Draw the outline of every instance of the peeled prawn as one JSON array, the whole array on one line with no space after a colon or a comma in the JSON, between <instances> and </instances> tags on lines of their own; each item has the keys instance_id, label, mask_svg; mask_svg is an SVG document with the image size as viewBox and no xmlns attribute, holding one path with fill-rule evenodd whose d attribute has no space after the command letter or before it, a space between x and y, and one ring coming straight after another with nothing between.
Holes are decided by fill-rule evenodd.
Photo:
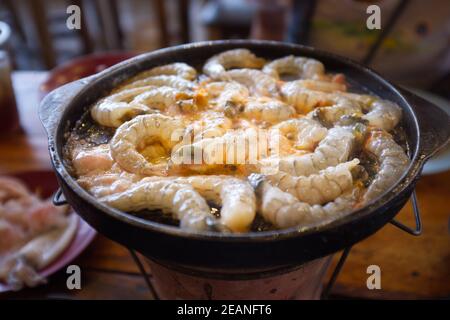
<instances>
[{"instance_id":1,"label":"peeled prawn","mask_svg":"<svg viewBox=\"0 0 450 320\"><path fill-rule=\"evenodd\" d=\"M258 98L253 98L248 100L244 107L243 116L247 118L252 119L273 123L277 123L284 120L291 118L295 113L295 109L292 107L278 100L265 97Z\"/></svg>"},{"instance_id":2,"label":"peeled prawn","mask_svg":"<svg viewBox=\"0 0 450 320\"><path fill-rule=\"evenodd\" d=\"M163 163L159 164L153 164L147 161L146 159L138 150L144 143L159 142L166 150L170 150L178 141L172 134L181 136L184 129L184 125L182 120L158 114L150 114L137 117L119 127L110 142L111 154L114 160L125 170L132 173L147 175L167 175L167 165Z\"/></svg>"},{"instance_id":3,"label":"peeled prawn","mask_svg":"<svg viewBox=\"0 0 450 320\"><path fill-rule=\"evenodd\" d=\"M409 163L409 160L402 147L395 142L390 134L380 131L373 131L363 148L377 157L379 169L374 179L368 188L364 196L365 201L370 201L376 198L386 191L395 184L406 170Z\"/></svg>"},{"instance_id":4,"label":"peeled prawn","mask_svg":"<svg viewBox=\"0 0 450 320\"><path fill-rule=\"evenodd\" d=\"M323 64L319 61L311 58L298 57L291 55L285 57L274 60L264 66L263 71L273 77L279 79L281 74L286 74L298 76L299 78L306 79L320 79L324 77L325 72L325 68Z\"/></svg>"},{"instance_id":5,"label":"peeled prawn","mask_svg":"<svg viewBox=\"0 0 450 320\"><path fill-rule=\"evenodd\" d=\"M177 101L184 100L192 98L192 94L188 91L179 90L171 87L162 86L145 92L138 95L131 101L130 105L137 108L146 109L144 108L150 109L167 110L171 107L177 107Z\"/></svg>"},{"instance_id":6,"label":"peeled prawn","mask_svg":"<svg viewBox=\"0 0 450 320\"><path fill-rule=\"evenodd\" d=\"M327 134L327 129L314 120L305 118L298 118L284 121L272 127L272 129L276 129L280 130L280 133L295 141L294 146L299 149L314 149L317 143L324 139Z\"/></svg>"},{"instance_id":7,"label":"peeled prawn","mask_svg":"<svg viewBox=\"0 0 450 320\"><path fill-rule=\"evenodd\" d=\"M263 182L257 189L261 198L260 211L264 219L278 228L299 227L305 227L313 225L317 225L317 223L324 224L330 221L348 214L352 210L352 206L355 202L355 197L353 192L347 192L333 201L323 205L313 205L303 202L299 202L297 198L290 194L282 191L278 188L273 186L266 182Z\"/></svg>"},{"instance_id":8,"label":"peeled prawn","mask_svg":"<svg viewBox=\"0 0 450 320\"><path fill-rule=\"evenodd\" d=\"M196 141L207 138L211 138L223 136L228 130L232 129L232 122L229 118L224 116L223 113L214 111L205 111L201 120L196 121L189 127L192 131L193 136L193 140Z\"/></svg>"},{"instance_id":9,"label":"peeled prawn","mask_svg":"<svg viewBox=\"0 0 450 320\"><path fill-rule=\"evenodd\" d=\"M130 101L135 97L142 93L154 88L153 86L141 86L141 87L124 90L109 96L101 100L92 107L90 112L93 119L99 124L110 127L118 127L124 122L132 118L137 115L145 113L149 110L146 106L140 105L130 105Z\"/></svg>"},{"instance_id":10,"label":"peeled prawn","mask_svg":"<svg viewBox=\"0 0 450 320\"><path fill-rule=\"evenodd\" d=\"M207 60L203 68L204 73L214 79L219 78L228 79L228 75L225 74L225 71L230 68L254 68L259 69L265 64L265 60L256 56L250 51L247 49L232 49L234 50L229 50L216 55Z\"/></svg>"},{"instance_id":11,"label":"peeled prawn","mask_svg":"<svg viewBox=\"0 0 450 320\"><path fill-rule=\"evenodd\" d=\"M194 164L211 165L220 165L225 164L230 165L257 164L258 160L264 158L273 153L279 151L279 140L276 135L272 135L271 132L259 131L251 129L245 130L235 130L218 137L201 139L190 144L185 144L172 150L172 154L171 159L173 164L191 164L194 157Z\"/></svg>"},{"instance_id":12,"label":"peeled prawn","mask_svg":"<svg viewBox=\"0 0 450 320\"><path fill-rule=\"evenodd\" d=\"M268 181L282 190L295 196L299 200L312 205L315 204L323 204L335 199L353 186L353 182L352 169L358 165L359 161L358 159L354 159L351 161L339 164L335 167L330 167L310 176L293 176L284 172L279 172L275 174L267 176Z\"/></svg>"},{"instance_id":13,"label":"peeled prawn","mask_svg":"<svg viewBox=\"0 0 450 320\"><path fill-rule=\"evenodd\" d=\"M289 156L274 160L270 159L263 159L262 162L268 161L272 161L278 162L278 169L289 174L297 176L307 176L311 174L316 173L331 166L335 166L347 160L354 144L355 138L351 131L346 128L337 127L328 130L326 137L322 140L316 148L313 153L298 156L296 155Z\"/></svg>"},{"instance_id":14,"label":"peeled prawn","mask_svg":"<svg viewBox=\"0 0 450 320\"><path fill-rule=\"evenodd\" d=\"M246 86L252 95L261 96L265 96L269 97L278 98L279 94L277 85L277 81L275 79L259 70L249 69L235 69L226 72L227 77L234 81Z\"/></svg>"},{"instance_id":15,"label":"peeled prawn","mask_svg":"<svg viewBox=\"0 0 450 320\"><path fill-rule=\"evenodd\" d=\"M24 286L33 287L46 281L38 272L38 271L47 266L65 250L75 236L78 224L78 217L73 213L66 218L64 226L52 229L33 238L17 251L3 257L0 260L0 280L4 281L17 290Z\"/></svg>"},{"instance_id":16,"label":"peeled prawn","mask_svg":"<svg viewBox=\"0 0 450 320\"><path fill-rule=\"evenodd\" d=\"M345 84L327 81L319 80L313 80L310 79L306 80L296 80L292 82L296 85L310 90L323 92L330 93L340 92L344 92L348 89L347 88Z\"/></svg>"},{"instance_id":17,"label":"peeled prawn","mask_svg":"<svg viewBox=\"0 0 450 320\"><path fill-rule=\"evenodd\" d=\"M132 88L137 88L145 86L155 86L159 87L162 86L166 86L174 88L180 90L193 90L195 87L195 83L179 77L172 75L160 75L158 76L154 76L134 81L128 84L122 86L117 89L119 91Z\"/></svg>"},{"instance_id":18,"label":"peeled prawn","mask_svg":"<svg viewBox=\"0 0 450 320\"><path fill-rule=\"evenodd\" d=\"M176 178L175 182L188 183L198 192L209 201L221 206L220 213L220 222L234 232L243 232L248 230L255 217L256 209L256 201L254 191L248 182L241 179L228 176L211 176L193 176Z\"/></svg>"},{"instance_id":19,"label":"peeled prawn","mask_svg":"<svg viewBox=\"0 0 450 320\"><path fill-rule=\"evenodd\" d=\"M335 100L333 105L324 107L319 107L310 112L306 117L317 119L323 124L328 126L332 126L340 123L338 122L346 116L350 116L358 118L362 118L362 111L361 106L357 103L349 99L342 97L337 96Z\"/></svg>"},{"instance_id":20,"label":"peeled prawn","mask_svg":"<svg viewBox=\"0 0 450 320\"><path fill-rule=\"evenodd\" d=\"M196 70L192 67L185 63L176 62L178 63L173 63L155 67L147 71L142 72L133 78L134 81L154 76L165 75L171 75L175 76L191 81L195 79L197 74Z\"/></svg>"},{"instance_id":21,"label":"peeled prawn","mask_svg":"<svg viewBox=\"0 0 450 320\"><path fill-rule=\"evenodd\" d=\"M397 125L401 118L402 113L400 107L396 104L390 101L386 100L377 100L372 103L370 107L370 111L361 118L368 120L370 125L375 127L386 131L390 131Z\"/></svg>"},{"instance_id":22,"label":"peeled prawn","mask_svg":"<svg viewBox=\"0 0 450 320\"><path fill-rule=\"evenodd\" d=\"M213 82L206 85L206 89L211 97L216 99L216 103L219 110L223 110L231 104L232 105L237 106L244 105L248 99L249 93L248 89L243 85L236 82Z\"/></svg>"},{"instance_id":23,"label":"peeled prawn","mask_svg":"<svg viewBox=\"0 0 450 320\"><path fill-rule=\"evenodd\" d=\"M110 169L113 164L113 160L110 154L110 148L108 144L103 144L87 149L75 149L72 155L72 162L75 172L78 176L91 174L96 173L100 171L106 171Z\"/></svg>"},{"instance_id":24,"label":"peeled prawn","mask_svg":"<svg viewBox=\"0 0 450 320\"><path fill-rule=\"evenodd\" d=\"M153 180L143 180L127 190L123 192L110 195L99 199L102 202L119 210L126 211L140 211L145 209L150 210L161 210L165 213L170 213L176 219L180 221L181 228L193 231L200 231L208 229L208 224L215 220L205 199L188 184L184 183L178 183L171 180Z\"/></svg>"}]
</instances>

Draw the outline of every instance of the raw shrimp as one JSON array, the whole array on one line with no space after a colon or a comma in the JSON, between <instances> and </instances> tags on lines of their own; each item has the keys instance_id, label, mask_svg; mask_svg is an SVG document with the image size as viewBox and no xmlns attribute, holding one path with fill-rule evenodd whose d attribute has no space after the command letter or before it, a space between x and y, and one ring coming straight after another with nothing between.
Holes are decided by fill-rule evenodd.
<instances>
[{"instance_id":1,"label":"raw shrimp","mask_svg":"<svg viewBox=\"0 0 450 320\"><path fill-rule=\"evenodd\" d=\"M355 202L355 195L353 191L346 192L346 193L325 205L313 205L303 202L299 202L297 198L292 195L281 190L263 181L257 188L257 192L261 199L260 209L259 210L265 220L271 223L277 228L300 227L305 227L313 225L317 226L318 223L323 224L348 214L351 210Z\"/></svg>"},{"instance_id":2,"label":"raw shrimp","mask_svg":"<svg viewBox=\"0 0 450 320\"><path fill-rule=\"evenodd\" d=\"M194 164L202 164L201 168L191 167L197 171L204 172L203 169L209 169L203 165L242 165L247 164L256 165L259 159L265 158L270 154L279 150L279 142L270 133L263 132L252 129L236 130L228 132L222 136L195 141L191 144L186 144L173 149L171 160L175 164L191 164L194 157Z\"/></svg>"},{"instance_id":3,"label":"raw shrimp","mask_svg":"<svg viewBox=\"0 0 450 320\"><path fill-rule=\"evenodd\" d=\"M98 198L117 193L126 191L135 183L142 179L143 177L138 175L127 173L129 172L110 172L106 173L103 173L91 176L84 176L80 177L77 181L85 190L89 191L89 193Z\"/></svg>"},{"instance_id":4,"label":"raw shrimp","mask_svg":"<svg viewBox=\"0 0 450 320\"><path fill-rule=\"evenodd\" d=\"M167 111L168 114L171 107L176 109L171 113L179 113L179 108L177 102L183 100L192 99L192 92L177 89L165 86L163 86L145 92L138 95L131 101L130 105L134 107L144 109L146 108L150 110L152 109L156 109L160 111Z\"/></svg>"},{"instance_id":5,"label":"raw shrimp","mask_svg":"<svg viewBox=\"0 0 450 320\"><path fill-rule=\"evenodd\" d=\"M307 117L317 119L326 126L330 127L336 124L339 124L340 120L344 117L349 116L357 118L361 118L363 115L361 107L358 103L344 97L337 96L332 106L323 107L319 107L308 113Z\"/></svg>"},{"instance_id":6,"label":"raw shrimp","mask_svg":"<svg viewBox=\"0 0 450 320\"><path fill-rule=\"evenodd\" d=\"M289 156L275 160L278 164L278 168L279 170L295 176L307 176L311 174L316 173L331 166L335 166L347 160L352 150L355 138L351 131L346 128L337 127L328 130L326 137L322 140L316 148L313 153L298 156L296 155ZM263 159L263 161L275 161L271 159Z\"/></svg>"},{"instance_id":7,"label":"raw shrimp","mask_svg":"<svg viewBox=\"0 0 450 320\"><path fill-rule=\"evenodd\" d=\"M134 81L154 76L165 75L171 75L175 76L191 81L195 79L197 75L196 70L192 67L185 63L176 62L178 63L173 63L156 67L153 68L147 71L142 72L133 78Z\"/></svg>"},{"instance_id":8,"label":"raw shrimp","mask_svg":"<svg viewBox=\"0 0 450 320\"><path fill-rule=\"evenodd\" d=\"M220 215L220 222L234 232L243 232L248 230L255 217L256 209L256 201L254 191L248 182L241 179L228 176L215 176L210 175L206 176L198 176L182 177L175 179L176 182L189 183L198 192L209 201L221 206Z\"/></svg>"},{"instance_id":9,"label":"raw shrimp","mask_svg":"<svg viewBox=\"0 0 450 320\"><path fill-rule=\"evenodd\" d=\"M110 127L118 127L124 122L138 115L149 111L148 107L141 105L130 105L129 103L133 98L142 93L154 88L154 86L143 86L141 87L124 90L109 96L101 100L92 107L90 112L93 119L99 124Z\"/></svg>"},{"instance_id":10,"label":"raw shrimp","mask_svg":"<svg viewBox=\"0 0 450 320\"><path fill-rule=\"evenodd\" d=\"M195 86L194 82L172 75L162 75L158 76L154 76L134 81L128 84L123 85L116 90L120 91L132 88L137 88L145 86L155 86L159 87L162 86L166 86L185 91L188 90L194 90Z\"/></svg>"},{"instance_id":11,"label":"raw shrimp","mask_svg":"<svg viewBox=\"0 0 450 320\"><path fill-rule=\"evenodd\" d=\"M267 176L268 181L282 190L295 196L299 200L312 205L315 204L323 204L335 199L353 187L353 182L352 169L358 165L359 161L358 159L354 159L348 162L339 164L335 167L330 167L308 177L302 176L293 176L284 172L279 172L275 174Z\"/></svg>"},{"instance_id":12,"label":"raw shrimp","mask_svg":"<svg viewBox=\"0 0 450 320\"><path fill-rule=\"evenodd\" d=\"M223 113L214 111L205 111L202 116L200 120L194 122L190 127L192 131L193 135L193 140L196 141L207 138L211 138L223 136L228 130L232 129L232 120L229 118L223 115Z\"/></svg>"},{"instance_id":13,"label":"raw shrimp","mask_svg":"<svg viewBox=\"0 0 450 320\"><path fill-rule=\"evenodd\" d=\"M72 154L72 162L75 172L78 176L85 175L95 174L95 173L109 170L113 164L113 160L110 154L110 148L108 144L103 144L90 148L75 148Z\"/></svg>"},{"instance_id":14,"label":"raw shrimp","mask_svg":"<svg viewBox=\"0 0 450 320\"><path fill-rule=\"evenodd\" d=\"M45 282L45 279L36 272L40 270L56 259L67 247L75 236L78 225L78 217L73 213L66 218L64 226L59 227L39 235L32 239L16 252L10 254L0 261L0 280L4 280L16 290L21 289L24 285L32 287Z\"/></svg>"},{"instance_id":15,"label":"raw shrimp","mask_svg":"<svg viewBox=\"0 0 450 320\"><path fill-rule=\"evenodd\" d=\"M314 91L318 91L328 93L344 93L347 89L346 85L345 84L327 81L317 80L312 80L308 79L310 80L296 80L289 83L291 83L296 86Z\"/></svg>"},{"instance_id":16,"label":"raw shrimp","mask_svg":"<svg viewBox=\"0 0 450 320\"><path fill-rule=\"evenodd\" d=\"M298 76L299 78L306 79L320 79L324 78L325 74L325 69L323 64L319 61L311 58L298 57L291 55L278 59L274 60L264 66L263 71L273 77L279 79L281 75L286 74Z\"/></svg>"},{"instance_id":17,"label":"raw shrimp","mask_svg":"<svg viewBox=\"0 0 450 320\"><path fill-rule=\"evenodd\" d=\"M163 180L145 179L123 192L110 195L99 199L102 202L119 210L126 211L140 211L145 209L150 210L161 210L165 213L169 213L174 218L180 221L180 227L192 231L198 231L207 230L209 225L214 223L215 218L211 213L210 209L204 198L200 194L195 191L191 185L184 183L178 183L171 180Z\"/></svg>"},{"instance_id":18,"label":"raw shrimp","mask_svg":"<svg viewBox=\"0 0 450 320\"><path fill-rule=\"evenodd\" d=\"M214 79L219 78L229 80L228 75L224 72L230 68L248 68L257 69L261 68L265 64L265 60L256 56L250 51L247 49L232 49L234 50L229 50L216 55L207 60L203 68L204 73Z\"/></svg>"},{"instance_id":19,"label":"raw shrimp","mask_svg":"<svg viewBox=\"0 0 450 320\"><path fill-rule=\"evenodd\" d=\"M314 120L305 118L298 118L284 121L272 127L272 129L278 129L280 133L289 138L294 140L294 146L299 149L314 149L317 143L324 139L327 134L327 129Z\"/></svg>"},{"instance_id":20,"label":"raw shrimp","mask_svg":"<svg viewBox=\"0 0 450 320\"><path fill-rule=\"evenodd\" d=\"M368 120L370 125L377 128L382 129L386 131L390 131L397 125L401 118L402 113L400 107L396 104L390 101L386 100L377 100L372 103L370 107L370 111L361 118Z\"/></svg>"},{"instance_id":21,"label":"raw shrimp","mask_svg":"<svg viewBox=\"0 0 450 320\"><path fill-rule=\"evenodd\" d=\"M239 83L247 87L252 95L261 96L265 96L269 97L278 98L279 94L277 85L277 81L273 78L259 70L249 69L236 69L225 72L230 79Z\"/></svg>"},{"instance_id":22,"label":"raw shrimp","mask_svg":"<svg viewBox=\"0 0 450 320\"><path fill-rule=\"evenodd\" d=\"M281 86L280 91L286 102L294 106L299 114L304 114L310 111L314 108L318 106L332 105L339 102L342 98L343 94L347 94L344 92L324 92L317 89L313 90L304 86L302 81L301 80L297 81L288 82Z\"/></svg>"},{"instance_id":23,"label":"raw shrimp","mask_svg":"<svg viewBox=\"0 0 450 320\"><path fill-rule=\"evenodd\" d=\"M258 98L252 98L248 100L244 107L243 113L242 113L244 117L257 120L264 121L271 123L277 123L284 120L288 119L294 116L295 112L294 108L278 100L265 97Z\"/></svg>"},{"instance_id":24,"label":"raw shrimp","mask_svg":"<svg viewBox=\"0 0 450 320\"><path fill-rule=\"evenodd\" d=\"M151 164L137 149L142 148L147 144L158 142L163 145L165 149L170 151L173 146L179 142L172 135L177 134L181 137L184 130L184 125L182 120L158 114L150 114L137 117L119 127L110 142L111 154L113 158L123 169L133 173L147 175L167 175L167 164L162 163L158 164Z\"/></svg>"},{"instance_id":25,"label":"raw shrimp","mask_svg":"<svg viewBox=\"0 0 450 320\"><path fill-rule=\"evenodd\" d=\"M386 191L395 184L406 170L409 163L409 160L403 149L393 139L391 135L382 131L373 131L364 146L365 150L374 155L378 161L378 170L374 179L368 188L364 196L365 201L370 201L376 198Z\"/></svg>"},{"instance_id":26,"label":"raw shrimp","mask_svg":"<svg viewBox=\"0 0 450 320\"><path fill-rule=\"evenodd\" d=\"M309 112L323 101L324 97L323 93L300 87L293 82L288 82L281 86L280 90L281 94L285 101L293 106L299 114L305 114Z\"/></svg>"},{"instance_id":27,"label":"raw shrimp","mask_svg":"<svg viewBox=\"0 0 450 320\"><path fill-rule=\"evenodd\" d=\"M243 85L236 82L213 82L206 85L206 89L208 93L212 98L216 98L217 110L225 110L229 105L236 106L241 106L245 104L249 96L248 89Z\"/></svg>"}]
</instances>

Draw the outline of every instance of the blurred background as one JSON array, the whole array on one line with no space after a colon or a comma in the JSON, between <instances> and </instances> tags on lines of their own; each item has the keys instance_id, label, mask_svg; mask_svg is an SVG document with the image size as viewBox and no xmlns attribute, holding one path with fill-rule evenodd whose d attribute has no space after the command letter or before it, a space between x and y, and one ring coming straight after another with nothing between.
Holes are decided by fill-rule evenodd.
<instances>
[{"instance_id":1,"label":"blurred background","mask_svg":"<svg viewBox=\"0 0 450 320\"><path fill-rule=\"evenodd\" d=\"M0 5L0 19L10 27L10 35L3 45L9 52L15 70L46 70L79 56L107 51L142 52L177 44L212 39L246 38L269 39L305 44L352 58L370 66L396 82L432 91L449 98L450 42L450 5L448 0L393 0L371 1L341 0L133 0L126 1L109 0L1 0ZM381 30L370 30L365 26L368 15L365 10L371 4L377 4L381 10ZM65 9L73 3L81 8L81 30L69 30L65 25L69 15Z\"/></svg>"}]
</instances>

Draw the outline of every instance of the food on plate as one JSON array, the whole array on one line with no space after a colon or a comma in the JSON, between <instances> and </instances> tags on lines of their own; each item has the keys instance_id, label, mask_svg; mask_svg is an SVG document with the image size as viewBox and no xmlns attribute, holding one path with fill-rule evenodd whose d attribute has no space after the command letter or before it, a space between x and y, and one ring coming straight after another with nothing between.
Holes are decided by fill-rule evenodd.
<instances>
[{"instance_id":1,"label":"food on plate","mask_svg":"<svg viewBox=\"0 0 450 320\"><path fill-rule=\"evenodd\" d=\"M50 200L41 200L37 194L31 193L22 182L12 177L0 176L0 281L9 285L17 290L25 286L32 287L46 281L39 275L38 271L44 268L54 261L70 244L75 234L78 220L75 214L68 214L68 207L55 207Z\"/></svg>"},{"instance_id":2,"label":"food on plate","mask_svg":"<svg viewBox=\"0 0 450 320\"><path fill-rule=\"evenodd\" d=\"M122 83L88 109L66 136L64 151L65 164L81 186L99 201L113 208L148 219L173 225L192 232L211 232L237 233L295 227L301 229L335 220L373 201L393 187L407 169L409 162L402 139L401 108L395 103L363 91L344 75L328 72L320 61L308 57L290 56L267 60L246 49L234 49L211 56L202 67L203 75L187 63L179 62L158 66L140 73Z\"/></svg>"}]
</instances>

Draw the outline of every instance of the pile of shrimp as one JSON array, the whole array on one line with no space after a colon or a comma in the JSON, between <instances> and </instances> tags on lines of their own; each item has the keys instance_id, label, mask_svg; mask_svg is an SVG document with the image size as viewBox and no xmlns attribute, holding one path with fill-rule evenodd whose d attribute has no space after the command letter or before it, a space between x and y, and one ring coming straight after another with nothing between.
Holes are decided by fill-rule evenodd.
<instances>
[{"instance_id":1,"label":"pile of shrimp","mask_svg":"<svg viewBox=\"0 0 450 320\"><path fill-rule=\"evenodd\" d=\"M14 289L19 289L24 286L33 287L45 281L37 272L53 261L67 246L71 241L75 233L77 222L75 214L67 215L67 207L55 207L50 200L42 200L35 194L29 191L23 183L17 179L0 175L0 282L8 284Z\"/></svg>"},{"instance_id":2,"label":"pile of shrimp","mask_svg":"<svg viewBox=\"0 0 450 320\"><path fill-rule=\"evenodd\" d=\"M202 74L188 64L180 62L156 67L141 73L123 83L89 109L89 115L99 127L107 127L113 130L113 136L104 143L90 143L72 134L66 144L67 156L73 172L80 185L103 203L123 211L137 213L144 210L159 210L177 221L180 228L192 231L246 232L254 229L255 221L262 219L270 228L305 227L334 220L379 197L398 181L408 166L409 160L403 149L394 139L392 133L401 119L401 108L394 103L372 95L349 92L344 75L327 73L322 62L306 57L288 56L268 61L245 49L234 49L217 54L206 61ZM233 154L234 141L240 139L250 145L252 141L248 129L269 129L269 150L276 142L279 152L274 154L257 147L256 163L245 163L250 158L245 154ZM188 152L202 151L202 163L179 161ZM209 146L224 146L223 153Z\"/></svg>"}]
</instances>

